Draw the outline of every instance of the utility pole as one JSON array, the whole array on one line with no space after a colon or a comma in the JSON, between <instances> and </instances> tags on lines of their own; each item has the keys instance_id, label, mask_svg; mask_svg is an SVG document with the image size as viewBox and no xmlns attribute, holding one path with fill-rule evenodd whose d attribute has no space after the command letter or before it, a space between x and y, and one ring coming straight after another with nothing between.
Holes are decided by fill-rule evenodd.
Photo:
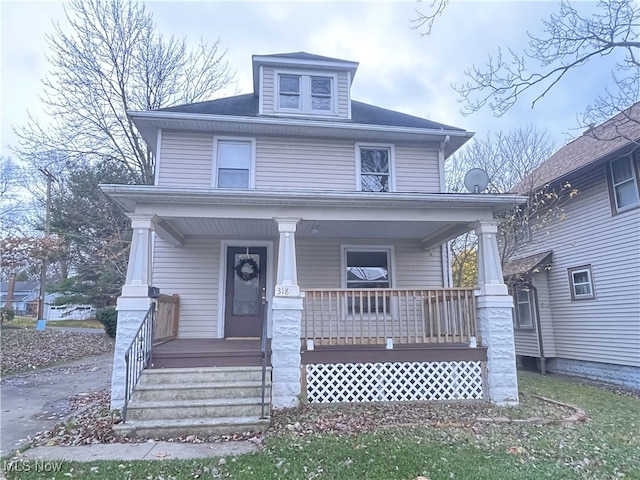
<instances>
[{"instance_id":1,"label":"utility pole","mask_svg":"<svg viewBox=\"0 0 640 480\"><path fill-rule=\"evenodd\" d=\"M44 315L44 306L46 287L47 254L43 255L40 277L39 297L38 304L38 319L43 319ZM40 172L46 176L47 180L46 210L45 227L45 238L50 235L50 222L51 200L51 188L52 180L58 181L47 169L39 169Z\"/></svg>"}]
</instances>

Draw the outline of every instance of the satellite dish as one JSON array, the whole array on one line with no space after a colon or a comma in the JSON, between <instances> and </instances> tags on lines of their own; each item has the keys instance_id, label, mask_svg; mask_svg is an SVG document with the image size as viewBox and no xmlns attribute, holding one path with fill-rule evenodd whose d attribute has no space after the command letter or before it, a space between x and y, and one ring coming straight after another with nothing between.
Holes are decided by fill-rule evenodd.
<instances>
[{"instance_id":1,"label":"satellite dish","mask_svg":"<svg viewBox=\"0 0 640 480\"><path fill-rule=\"evenodd\" d=\"M467 190L471 193L481 193L486 189L489 182L489 177L487 173L483 169L477 168L473 168L466 173L464 180L464 184Z\"/></svg>"}]
</instances>

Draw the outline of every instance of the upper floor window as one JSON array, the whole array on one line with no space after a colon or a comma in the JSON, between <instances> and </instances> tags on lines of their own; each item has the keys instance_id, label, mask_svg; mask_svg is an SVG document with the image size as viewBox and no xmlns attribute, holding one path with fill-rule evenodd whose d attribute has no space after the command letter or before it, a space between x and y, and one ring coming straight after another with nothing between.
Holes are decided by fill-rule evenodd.
<instances>
[{"instance_id":1,"label":"upper floor window","mask_svg":"<svg viewBox=\"0 0 640 480\"><path fill-rule=\"evenodd\" d=\"M247 189L253 187L254 142L252 140L226 139L216 139L216 154L215 171L216 185L219 188L226 188Z\"/></svg>"},{"instance_id":2,"label":"upper floor window","mask_svg":"<svg viewBox=\"0 0 640 480\"><path fill-rule=\"evenodd\" d=\"M277 108L281 111L288 111L304 113L327 114L331 114L335 112L334 103L334 77L330 76L297 74L283 74L278 74L278 91Z\"/></svg>"},{"instance_id":3,"label":"upper floor window","mask_svg":"<svg viewBox=\"0 0 640 480\"><path fill-rule=\"evenodd\" d=\"M584 266L569 268L568 270L571 298L573 300L586 300L595 298L591 265Z\"/></svg>"},{"instance_id":4,"label":"upper floor window","mask_svg":"<svg viewBox=\"0 0 640 480\"><path fill-rule=\"evenodd\" d=\"M357 169L357 189L366 192L389 192L394 191L393 182L393 149L389 146L381 146L357 145L357 153L356 157Z\"/></svg>"},{"instance_id":5,"label":"upper floor window","mask_svg":"<svg viewBox=\"0 0 640 480\"><path fill-rule=\"evenodd\" d=\"M621 212L640 205L640 200L637 171L634 165L633 155L626 155L615 160L609 163L608 168L608 174L610 183L612 207L615 207L615 212Z\"/></svg>"}]
</instances>

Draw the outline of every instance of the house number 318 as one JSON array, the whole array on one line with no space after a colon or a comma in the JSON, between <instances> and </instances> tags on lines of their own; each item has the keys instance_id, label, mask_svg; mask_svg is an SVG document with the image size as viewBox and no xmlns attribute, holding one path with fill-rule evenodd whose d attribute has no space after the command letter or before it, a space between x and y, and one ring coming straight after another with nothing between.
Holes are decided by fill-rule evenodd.
<instances>
[{"instance_id":1,"label":"house number 318","mask_svg":"<svg viewBox=\"0 0 640 480\"><path fill-rule=\"evenodd\" d=\"M280 285L276 285L275 296L281 297L298 296L299 294L299 287L296 285L292 286Z\"/></svg>"}]
</instances>

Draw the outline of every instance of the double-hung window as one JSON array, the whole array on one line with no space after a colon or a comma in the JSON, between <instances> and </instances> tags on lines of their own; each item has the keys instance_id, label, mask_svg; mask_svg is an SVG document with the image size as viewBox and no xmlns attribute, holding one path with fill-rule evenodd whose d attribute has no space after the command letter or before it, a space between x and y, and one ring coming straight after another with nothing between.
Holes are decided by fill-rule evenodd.
<instances>
[{"instance_id":1,"label":"double-hung window","mask_svg":"<svg viewBox=\"0 0 640 480\"><path fill-rule=\"evenodd\" d=\"M608 173L611 191L612 208L618 213L640 205L640 198L637 171L634 165L633 155L626 155L610 162L608 166Z\"/></svg>"},{"instance_id":2,"label":"double-hung window","mask_svg":"<svg viewBox=\"0 0 640 480\"><path fill-rule=\"evenodd\" d=\"M302 113L325 114L334 114L335 108L334 77L330 76L306 74L286 74L282 73L278 75L278 87L277 110L283 112Z\"/></svg>"},{"instance_id":3,"label":"double-hung window","mask_svg":"<svg viewBox=\"0 0 640 480\"><path fill-rule=\"evenodd\" d=\"M226 188L245 189L252 188L253 165L254 151L254 144L252 140L234 139L217 139L216 144L216 186L219 188Z\"/></svg>"},{"instance_id":4,"label":"double-hung window","mask_svg":"<svg viewBox=\"0 0 640 480\"><path fill-rule=\"evenodd\" d=\"M591 265L584 266L569 268L568 270L571 298L573 300L587 300L595 298Z\"/></svg>"},{"instance_id":5,"label":"double-hung window","mask_svg":"<svg viewBox=\"0 0 640 480\"><path fill-rule=\"evenodd\" d=\"M535 313L534 308L533 293L532 289L523 284L517 284L514 288L513 294L514 300L514 327L521 329L533 329L533 322Z\"/></svg>"},{"instance_id":6,"label":"double-hung window","mask_svg":"<svg viewBox=\"0 0 640 480\"><path fill-rule=\"evenodd\" d=\"M389 146L381 146L357 145L356 151L357 174L357 189L366 192L390 192L394 190L393 185L393 149Z\"/></svg>"},{"instance_id":7,"label":"double-hung window","mask_svg":"<svg viewBox=\"0 0 640 480\"><path fill-rule=\"evenodd\" d=\"M343 259L345 267L344 277L347 289L361 290L352 294L347 293L347 310L349 314L360 314L367 313L390 314L392 309L389 295L381 295L375 292L362 292L362 290L391 288L391 248L359 247L344 248Z\"/></svg>"}]
</instances>

